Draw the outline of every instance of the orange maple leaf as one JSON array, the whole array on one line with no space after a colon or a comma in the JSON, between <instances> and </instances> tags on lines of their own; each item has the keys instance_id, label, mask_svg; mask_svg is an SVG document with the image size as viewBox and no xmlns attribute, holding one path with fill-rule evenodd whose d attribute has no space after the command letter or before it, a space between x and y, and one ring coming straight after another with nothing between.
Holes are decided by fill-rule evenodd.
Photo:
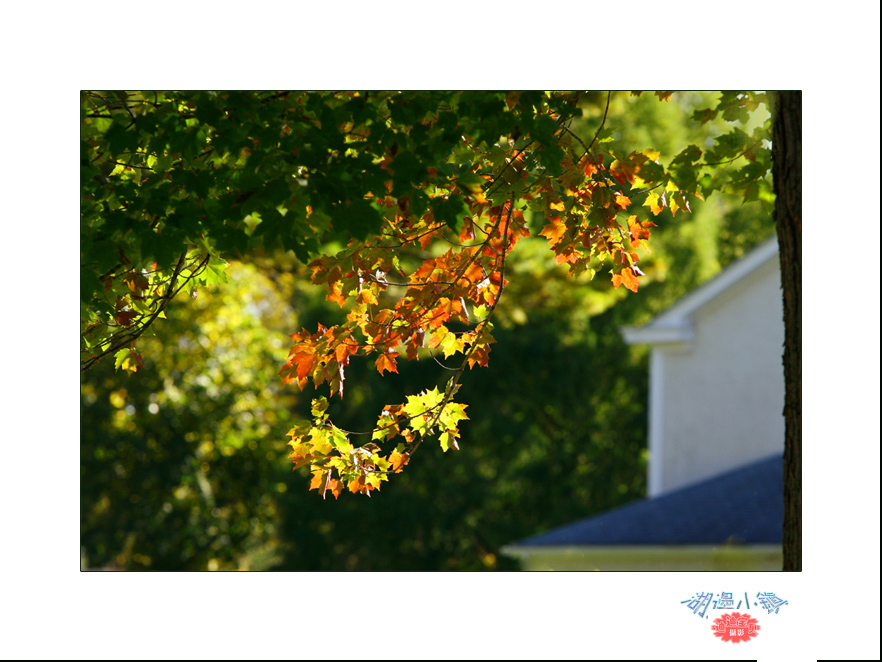
<instances>
[{"instance_id":1,"label":"orange maple leaf","mask_svg":"<svg viewBox=\"0 0 882 662\"><path fill-rule=\"evenodd\" d=\"M370 486L365 483L363 476L359 476L354 480L350 481L348 488L352 493L362 492L370 489Z\"/></svg>"},{"instance_id":2,"label":"orange maple leaf","mask_svg":"<svg viewBox=\"0 0 882 662\"><path fill-rule=\"evenodd\" d=\"M638 280L631 267L624 267L620 273L611 275L613 284L616 289L621 285L623 285L628 289L636 293L638 290Z\"/></svg>"},{"instance_id":3,"label":"orange maple leaf","mask_svg":"<svg viewBox=\"0 0 882 662\"><path fill-rule=\"evenodd\" d=\"M388 456L392 466L392 470L396 473L401 472L404 465L405 465L409 462L410 456L408 453L399 453L398 451L394 451Z\"/></svg>"},{"instance_id":4,"label":"orange maple leaf","mask_svg":"<svg viewBox=\"0 0 882 662\"><path fill-rule=\"evenodd\" d=\"M560 242L562 236L566 233L567 227L565 223L561 221L559 217L549 217L548 222L539 233L541 235L549 239L549 245L554 246Z\"/></svg>"},{"instance_id":5,"label":"orange maple leaf","mask_svg":"<svg viewBox=\"0 0 882 662\"><path fill-rule=\"evenodd\" d=\"M309 462L310 458L303 455L295 451L288 455L289 459L291 459L293 463L293 469L295 470L303 466Z\"/></svg>"},{"instance_id":6,"label":"orange maple leaf","mask_svg":"<svg viewBox=\"0 0 882 662\"><path fill-rule=\"evenodd\" d=\"M430 333L427 341L426 342L426 347L430 349L434 349L438 347L449 332L449 330L444 325L440 325Z\"/></svg>"},{"instance_id":7,"label":"orange maple leaf","mask_svg":"<svg viewBox=\"0 0 882 662\"><path fill-rule=\"evenodd\" d=\"M634 163L621 161L617 159L610 166L609 171L615 180L622 186L633 183L637 172L637 168Z\"/></svg>"},{"instance_id":8,"label":"orange maple leaf","mask_svg":"<svg viewBox=\"0 0 882 662\"><path fill-rule=\"evenodd\" d=\"M332 479L328 481L327 490L331 491L336 500L343 491L344 489L344 484L340 481L336 479Z\"/></svg>"},{"instance_id":9,"label":"orange maple leaf","mask_svg":"<svg viewBox=\"0 0 882 662\"><path fill-rule=\"evenodd\" d=\"M378 301L373 291L369 288L363 288L356 298L356 302L360 304L378 304Z\"/></svg>"},{"instance_id":10,"label":"orange maple leaf","mask_svg":"<svg viewBox=\"0 0 882 662\"><path fill-rule=\"evenodd\" d=\"M345 340L338 345L336 347L334 351L335 357L340 364L345 365L349 365L348 357L358 351L358 345L353 343L351 344Z\"/></svg>"},{"instance_id":11,"label":"orange maple leaf","mask_svg":"<svg viewBox=\"0 0 882 662\"><path fill-rule=\"evenodd\" d=\"M327 471L319 469L312 472L312 479L310 483L309 490L318 489L322 488L326 481L326 477Z\"/></svg>"},{"instance_id":12,"label":"orange maple leaf","mask_svg":"<svg viewBox=\"0 0 882 662\"><path fill-rule=\"evenodd\" d=\"M315 364L315 346L300 346L295 353L290 356L287 363L297 367L297 375L299 380L303 380L313 371Z\"/></svg>"},{"instance_id":13,"label":"orange maple leaf","mask_svg":"<svg viewBox=\"0 0 882 662\"><path fill-rule=\"evenodd\" d=\"M634 248L639 248L642 244L642 240L650 238L650 227L655 227L654 223L650 221L639 222L636 216L632 216L627 219L630 236L631 244Z\"/></svg>"},{"instance_id":14,"label":"orange maple leaf","mask_svg":"<svg viewBox=\"0 0 882 662\"><path fill-rule=\"evenodd\" d=\"M342 286L340 282L334 282L332 291L326 296L326 300L336 302L342 308L346 301L346 296L342 292Z\"/></svg>"},{"instance_id":15,"label":"orange maple leaf","mask_svg":"<svg viewBox=\"0 0 882 662\"><path fill-rule=\"evenodd\" d=\"M384 370L390 372L398 373L396 362L394 357L400 354L396 351L390 350L386 353L384 353L379 356L375 363L379 373L382 375Z\"/></svg>"}]
</instances>

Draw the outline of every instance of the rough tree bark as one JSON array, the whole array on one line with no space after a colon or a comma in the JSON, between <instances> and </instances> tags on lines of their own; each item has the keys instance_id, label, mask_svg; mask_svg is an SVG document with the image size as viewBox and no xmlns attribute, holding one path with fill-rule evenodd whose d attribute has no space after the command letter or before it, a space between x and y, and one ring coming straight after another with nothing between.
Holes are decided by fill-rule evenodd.
<instances>
[{"instance_id":1,"label":"rough tree bark","mask_svg":"<svg viewBox=\"0 0 882 662\"><path fill-rule=\"evenodd\" d=\"M783 91L778 93L773 124L773 184L776 197L774 213L778 236L782 282L785 336L783 361L785 381L784 519L783 524L783 571L802 571L801 462L801 195L801 116L802 100L801 91Z\"/></svg>"}]
</instances>

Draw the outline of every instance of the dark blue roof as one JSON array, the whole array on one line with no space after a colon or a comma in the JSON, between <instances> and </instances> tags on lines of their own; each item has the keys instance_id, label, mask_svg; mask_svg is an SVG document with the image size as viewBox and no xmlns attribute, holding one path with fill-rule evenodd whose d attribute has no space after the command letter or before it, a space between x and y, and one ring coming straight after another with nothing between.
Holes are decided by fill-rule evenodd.
<instances>
[{"instance_id":1,"label":"dark blue roof","mask_svg":"<svg viewBox=\"0 0 882 662\"><path fill-rule=\"evenodd\" d=\"M783 456L777 455L669 493L630 504L553 529L545 533L516 542L514 546L629 545L674 545L738 543L743 544L780 544L782 540L783 510Z\"/></svg>"}]
</instances>

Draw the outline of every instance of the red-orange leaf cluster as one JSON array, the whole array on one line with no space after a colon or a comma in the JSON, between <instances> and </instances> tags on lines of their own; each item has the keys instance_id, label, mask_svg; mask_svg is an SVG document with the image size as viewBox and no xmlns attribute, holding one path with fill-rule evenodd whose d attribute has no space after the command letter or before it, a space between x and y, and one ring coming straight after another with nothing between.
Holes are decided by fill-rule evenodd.
<instances>
[{"instance_id":1,"label":"red-orange leaf cluster","mask_svg":"<svg viewBox=\"0 0 882 662\"><path fill-rule=\"evenodd\" d=\"M632 216L627 219L631 245L634 249L642 246L642 240L648 239L650 235L649 227L655 227L655 223L648 220L642 222L638 220L637 216Z\"/></svg>"},{"instance_id":2,"label":"red-orange leaf cluster","mask_svg":"<svg viewBox=\"0 0 882 662\"><path fill-rule=\"evenodd\" d=\"M630 215L623 224L617 216L631 207L636 196L650 192L645 205L658 215L666 200L651 190L666 182L655 151L634 152L614 160L607 171L602 152L577 152L586 142L571 141L571 151L564 150L561 175L552 177L533 152L532 142L515 151L513 140L489 147L474 145L464 136L470 157L464 166L429 167L428 203L415 204L415 195L392 196L395 158L389 155L383 165L391 177L374 201L387 212L382 233L365 241L353 240L338 254L322 256L310 263L313 282L327 288L326 298L346 309L346 322L327 328L320 324L314 334L304 330L291 336L294 343L281 374L283 383L328 383L331 391L343 397L344 369L354 357L370 357L379 373L398 372L398 362L439 354L454 372L445 391L428 390L402 404L385 405L368 445L353 449L346 434L330 425L323 405L313 409L317 420L309 432L297 432L292 439L294 467L310 464L313 472L312 488L338 496L344 485L352 492L371 494L389 474L401 471L425 436L437 434L443 450L460 448L457 420L464 419L463 406L452 401L464 369L488 365L492 337L490 319L507 284L506 258L520 239L531 235L522 210L528 203L533 214L545 214L539 235L546 238L558 264L567 264L571 275L597 270L596 260L613 264L612 285L637 292L640 272L636 249L643 247L655 223ZM467 205L465 217L453 219L449 216L453 197ZM386 457L379 445L403 438ZM624 190L636 182L647 190ZM685 198L675 197L678 208L685 208ZM420 216L413 212L415 205L425 210ZM423 255L414 263L413 254Z\"/></svg>"}]
</instances>

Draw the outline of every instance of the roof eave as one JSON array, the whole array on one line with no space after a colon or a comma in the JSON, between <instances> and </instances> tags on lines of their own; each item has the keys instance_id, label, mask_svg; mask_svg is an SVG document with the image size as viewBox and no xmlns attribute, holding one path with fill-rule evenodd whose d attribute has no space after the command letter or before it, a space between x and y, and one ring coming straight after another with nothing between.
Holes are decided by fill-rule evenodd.
<instances>
[{"instance_id":1,"label":"roof eave","mask_svg":"<svg viewBox=\"0 0 882 662\"><path fill-rule=\"evenodd\" d=\"M777 236L773 236L735 263L722 271L714 278L681 299L646 325L639 327L625 327L621 328L625 341L629 344L668 344L675 343L690 344L693 338L692 319L694 313L775 258L778 252Z\"/></svg>"},{"instance_id":2,"label":"roof eave","mask_svg":"<svg viewBox=\"0 0 882 662\"><path fill-rule=\"evenodd\" d=\"M651 345L672 344L691 344L694 339L694 328L693 324L685 321L679 324L654 326L650 325L639 327L622 327L622 331L626 344L647 344Z\"/></svg>"}]
</instances>

